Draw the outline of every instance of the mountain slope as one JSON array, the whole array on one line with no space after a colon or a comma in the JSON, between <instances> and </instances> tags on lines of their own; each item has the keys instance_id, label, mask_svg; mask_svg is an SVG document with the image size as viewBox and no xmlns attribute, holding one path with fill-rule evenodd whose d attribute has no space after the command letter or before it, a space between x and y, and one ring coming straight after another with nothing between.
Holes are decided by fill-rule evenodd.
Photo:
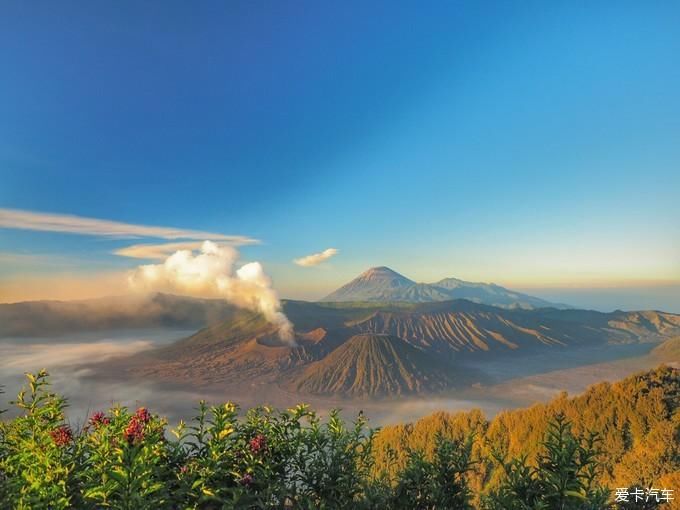
<instances>
[{"instance_id":1,"label":"mountain slope","mask_svg":"<svg viewBox=\"0 0 680 510\"><path fill-rule=\"evenodd\" d=\"M494 284L468 282L453 278L447 278L435 283L417 283L386 267L376 267L368 270L350 282L322 299L321 302L339 302L362 301L385 302L429 302L444 301L456 299L467 299L476 303L485 304L506 308L522 308L529 309L547 307L565 308L565 305L559 305L531 296L509 290Z\"/></svg>"},{"instance_id":2,"label":"mountain slope","mask_svg":"<svg viewBox=\"0 0 680 510\"><path fill-rule=\"evenodd\" d=\"M665 363L680 363L680 336L678 336L667 340L652 350L651 355L656 358Z\"/></svg>"},{"instance_id":3,"label":"mountain slope","mask_svg":"<svg viewBox=\"0 0 680 510\"><path fill-rule=\"evenodd\" d=\"M448 370L435 359L398 338L390 335L361 334L352 337L322 360L312 364L294 381L294 388L298 391L315 394L330 394L353 397L395 395L443 390L453 384L452 370Z\"/></svg>"},{"instance_id":4,"label":"mountain slope","mask_svg":"<svg viewBox=\"0 0 680 510\"><path fill-rule=\"evenodd\" d=\"M146 296L124 296L72 301L32 301L4 304L0 304L0 337L48 337L86 331L155 328L165 327L194 329L213 323L219 322L234 316L240 312L238 308L221 299L202 299L159 293Z\"/></svg>"},{"instance_id":5,"label":"mountain slope","mask_svg":"<svg viewBox=\"0 0 680 510\"><path fill-rule=\"evenodd\" d=\"M337 302L342 301L394 301L393 296L399 295L414 286L415 282L386 267L374 267L361 274L361 275L322 299L321 301Z\"/></svg>"},{"instance_id":6,"label":"mountain slope","mask_svg":"<svg viewBox=\"0 0 680 510\"><path fill-rule=\"evenodd\" d=\"M410 392L437 391L450 385L452 377L460 378L467 357L481 359L491 356L522 356L541 351L554 351L557 357L568 349L617 343L659 342L680 334L680 315L652 311L603 313L590 311L545 308L533 310L506 309L460 300L423 303L311 303L299 301L283 301L283 310L295 325L296 346L284 344L277 337L275 328L256 313L239 309L225 321L212 325L173 345L157 349L123 362L124 367L134 366L135 374L162 379L190 381L195 384L253 381L278 384L297 391L346 395L392 395ZM358 338L369 339L363 346Z\"/></svg>"},{"instance_id":7,"label":"mountain slope","mask_svg":"<svg viewBox=\"0 0 680 510\"><path fill-rule=\"evenodd\" d=\"M444 291L448 299L467 299L479 303L502 307L513 308L523 308L527 309L548 307L567 308L565 305L557 304L532 296L510 290L494 284L468 282L454 278L446 278L430 285L435 288Z\"/></svg>"},{"instance_id":8,"label":"mountain slope","mask_svg":"<svg viewBox=\"0 0 680 510\"><path fill-rule=\"evenodd\" d=\"M265 320L263 316L255 312L241 309L227 320L207 327L186 338L167 346L146 353L140 363L135 363L134 372L138 374L162 379L187 380L200 384L208 384L218 382L257 380L275 380L291 369L321 359L347 338L339 333L349 312L298 301L284 302L284 309L290 318L296 321L295 345L286 344L279 339L276 328ZM362 316L367 313L360 311ZM349 316L354 316L351 310Z\"/></svg>"},{"instance_id":9,"label":"mountain slope","mask_svg":"<svg viewBox=\"0 0 680 510\"><path fill-rule=\"evenodd\" d=\"M368 317L347 324L358 333L389 334L403 339L417 347L442 354L462 352L488 352L499 353L548 346L568 346L591 345L601 343L631 343L643 341L658 341L680 332L680 316L658 312L616 312L609 314L596 312L548 309L530 310L509 310L460 300L448 302L419 304L413 310L377 311Z\"/></svg>"}]
</instances>

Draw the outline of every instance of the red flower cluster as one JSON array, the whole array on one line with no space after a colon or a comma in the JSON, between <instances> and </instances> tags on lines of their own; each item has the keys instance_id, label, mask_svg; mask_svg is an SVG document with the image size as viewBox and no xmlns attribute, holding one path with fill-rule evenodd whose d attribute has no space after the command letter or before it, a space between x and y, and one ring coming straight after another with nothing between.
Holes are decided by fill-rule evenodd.
<instances>
[{"instance_id":1,"label":"red flower cluster","mask_svg":"<svg viewBox=\"0 0 680 510\"><path fill-rule=\"evenodd\" d=\"M246 473L239 481L240 484L247 487L250 487L254 481L254 477L250 474Z\"/></svg>"},{"instance_id":2,"label":"red flower cluster","mask_svg":"<svg viewBox=\"0 0 680 510\"><path fill-rule=\"evenodd\" d=\"M138 408L134 416L137 420L145 424L149 422L151 419L151 415L147 409L143 407L139 407L141 408Z\"/></svg>"},{"instance_id":3,"label":"red flower cluster","mask_svg":"<svg viewBox=\"0 0 680 510\"><path fill-rule=\"evenodd\" d=\"M62 447L70 443L73 439L73 435L71 429L67 425L63 425L51 431L50 434L54 442L57 446Z\"/></svg>"},{"instance_id":4,"label":"red flower cluster","mask_svg":"<svg viewBox=\"0 0 680 510\"><path fill-rule=\"evenodd\" d=\"M144 438L144 425L148 423L151 419L151 415L147 409L143 407L140 407L131 418L124 432L124 437L130 445L141 442Z\"/></svg>"},{"instance_id":5,"label":"red flower cluster","mask_svg":"<svg viewBox=\"0 0 680 510\"><path fill-rule=\"evenodd\" d=\"M138 420L136 416L133 416L130 420L123 434L125 439L130 445L141 442L144 437L144 423Z\"/></svg>"},{"instance_id":6,"label":"red flower cluster","mask_svg":"<svg viewBox=\"0 0 680 510\"><path fill-rule=\"evenodd\" d=\"M93 414L89 420L89 424L95 428L97 428L103 425L107 425L110 423L110 419L102 412L100 411Z\"/></svg>"},{"instance_id":7,"label":"red flower cluster","mask_svg":"<svg viewBox=\"0 0 680 510\"><path fill-rule=\"evenodd\" d=\"M251 439L249 443L250 448L252 453L256 454L266 450L267 446L267 442L266 438L263 434L259 434Z\"/></svg>"}]
</instances>

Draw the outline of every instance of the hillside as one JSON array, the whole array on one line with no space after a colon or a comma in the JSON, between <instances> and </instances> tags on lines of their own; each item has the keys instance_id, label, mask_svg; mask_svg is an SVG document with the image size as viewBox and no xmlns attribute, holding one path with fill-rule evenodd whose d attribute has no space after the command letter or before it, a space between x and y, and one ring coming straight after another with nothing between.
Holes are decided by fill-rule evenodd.
<instances>
[{"instance_id":1,"label":"hillside","mask_svg":"<svg viewBox=\"0 0 680 510\"><path fill-rule=\"evenodd\" d=\"M364 319L347 323L353 330L363 333L389 334L399 337L420 348L440 353L506 352L522 349L532 349L548 346L567 346L590 345L601 343L627 343L645 341L659 341L680 331L680 316L658 312L616 312L609 314L597 312L549 309L533 310L509 310L477 304L464 300L425 304L419 305L410 310L397 310L377 311Z\"/></svg>"},{"instance_id":2,"label":"hillside","mask_svg":"<svg viewBox=\"0 0 680 510\"><path fill-rule=\"evenodd\" d=\"M284 344L279 340L273 327L256 313L240 310L224 321L204 328L195 334L168 347L160 348L121 362L122 366L138 375L202 385L256 381L260 384L273 384L303 392L344 396L394 395L440 391L463 379L466 358L485 359L490 357L521 356L553 350L558 355L566 349L621 343L658 342L680 334L680 316L658 312L615 312L609 314L589 311L546 309L530 310L504 309L461 300L429 303L310 303L299 301L283 301L283 310L295 325L295 346Z\"/></svg>"},{"instance_id":3,"label":"hillside","mask_svg":"<svg viewBox=\"0 0 680 510\"><path fill-rule=\"evenodd\" d=\"M293 385L296 390L305 393L338 395L347 397L397 395L409 393L435 392L449 387L454 379L451 368L440 364L432 357L394 336L373 334L363 334L352 337L322 360L313 363L297 377Z\"/></svg>"},{"instance_id":4,"label":"hillside","mask_svg":"<svg viewBox=\"0 0 680 510\"><path fill-rule=\"evenodd\" d=\"M223 321L240 313L239 309L223 300L215 299L200 299L159 293L148 296L137 296L115 297L74 301L32 301L4 304L0 304L0 337L45 337L85 331L170 327L179 328L199 328L209 324Z\"/></svg>"},{"instance_id":5,"label":"hillside","mask_svg":"<svg viewBox=\"0 0 680 510\"><path fill-rule=\"evenodd\" d=\"M665 341L661 344L653 349L651 353L652 356L665 363L680 363L680 336Z\"/></svg>"},{"instance_id":6,"label":"hillside","mask_svg":"<svg viewBox=\"0 0 680 510\"><path fill-rule=\"evenodd\" d=\"M187 380L199 385L219 382L255 380L264 377L268 380L273 380L292 368L320 359L337 345L332 335L322 328L315 328L305 332L296 332L295 347L284 343L278 338L276 328L267 322L258 313L242 310L237 315L223 322L204 328L193 335L169 346L160 348L139 357L132 370L138 374L166 379Z\"/></svg>"},{"instance_id":7,"label":"hillside","mask_svg":"<svg viewBox=\"0 0 680 510\"><path fill-rule=\"evenodd\" d=\"M677 484L680 461L680 370L663 366L655 370L638 374L615 383L598 383L581 395L569 398L564 394L549 403L535 405L529 408L505 411L488 421L479 410L456 413L438 412L410 424L386 426L379 433L375 443L376 471L383 469L394 470L404 465L408 449L425 450L430 457L436 445L435 438L439 433L448 438L464 438L474 433L473 451L485 452L492 448L511 459L526 454L531 458L538 453L549 422L557 414L562 412L572 423L576 434L594 432L600 434L604 469L599 478L601 482L612 487L628 487L637 483L644 487ZM475 490L483 491L496 486L503 476L495 464L480 464L471 481Z\"/></svg>"},{"instance_id":8,"label":"hillside","mask_svg":"<svg viewBox=\"0 0 680 510\"><path fill-rule=\"evenodd\" d=\"M371 268L340 288L323 298L321 302L341 302L364 301L391 302L411 302L418 303L466 299L477 303L506 308L517 308L530 309L548 307L566 308L564 305L555 304L532 296L509 290L494 284L468 282L454 278L446 278L434 283L417 283L384 266Z\"/></svg>"},{"instance_id":9,"label":"hillside","mask_svg":"<svg viewBox=\"0 0 680 510\"><path fill-rule=\"evenodd\" d=\"M407 291L413 287L416 283L400 274L386 267L375 267L367 270L356 278L322 299L321 301L335 302L348 301L408 301L406 300L393 299L393 297Z\"/></svg>"}]
</instances>

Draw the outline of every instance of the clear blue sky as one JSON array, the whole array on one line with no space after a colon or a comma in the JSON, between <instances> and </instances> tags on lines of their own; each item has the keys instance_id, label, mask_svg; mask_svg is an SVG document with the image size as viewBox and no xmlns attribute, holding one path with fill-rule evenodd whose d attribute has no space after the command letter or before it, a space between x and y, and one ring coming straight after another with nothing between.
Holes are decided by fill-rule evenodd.
<instances>
[{"instance_id":1,"label":"clear blue sky","mask_svg":"<svg viewBox=\"0 0 680 510\"><path fill-rule=\"evenodd\" d=\"M526 287L652 286L680 282L680 5L673 2L262 2L16 2L4 3L0 25L0 207L247 236L261 240L263 244L241 247L244 260L261 260L284 295L316 298L371 265L388 265L422 282L448 276ZM123 270L140 262L111 254L131 240L0 228L0 249L5 259L0 281L26 276ZM297 267L290 260L333 247L340 253L317 267Z\"/></svg>"}]
</instances>

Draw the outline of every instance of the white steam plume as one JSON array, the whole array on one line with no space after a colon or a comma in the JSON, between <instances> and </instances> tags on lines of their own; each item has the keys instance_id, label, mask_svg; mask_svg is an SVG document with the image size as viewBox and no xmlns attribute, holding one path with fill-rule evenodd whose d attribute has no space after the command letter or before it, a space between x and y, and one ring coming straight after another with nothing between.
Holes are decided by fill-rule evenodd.
<instances>
[{"instance_id":1,"label":"white steam plume","mask_svg":"<svg viewBox=\"0 0 680 510\"><path fill-rule=\"evenodd\" d=\"M190 250L180 250L169 256L160 264L141 265L129 274L129 282L134 289L171 292L199 297L220 297L240 307L261 312L268 321L277 327L280 338L289 344L294 345L293 325L281 310L281 304L276 292L271 285L271 280L265 273L260 262L247 263L234 272L234 266L239 256L238 251L231 246L221 246L206 240L201 246L199 253L195 254Z\"/></svg>"}]
</instances>

